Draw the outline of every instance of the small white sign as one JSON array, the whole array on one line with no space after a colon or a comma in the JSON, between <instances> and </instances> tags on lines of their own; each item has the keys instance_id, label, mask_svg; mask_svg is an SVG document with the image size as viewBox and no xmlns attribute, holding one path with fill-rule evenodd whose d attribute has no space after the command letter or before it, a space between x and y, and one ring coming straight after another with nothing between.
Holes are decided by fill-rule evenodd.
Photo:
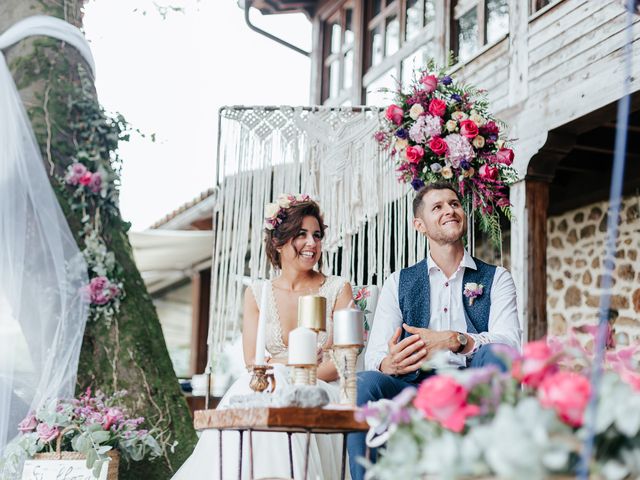
<instances>
[{"instance_id":1,"label":"small white sign","mask_svg":"<svg viewBox=\"0 0 640 480\"><path fill-rule=\"evenodd\" d=\"M26 460L22 475L22 480L96 480L91 469L87 469L85 460ZM102 466L100 474L97 480L106 480L107 476L109 462L105 462Z\"/></svg>"}]
</instances>

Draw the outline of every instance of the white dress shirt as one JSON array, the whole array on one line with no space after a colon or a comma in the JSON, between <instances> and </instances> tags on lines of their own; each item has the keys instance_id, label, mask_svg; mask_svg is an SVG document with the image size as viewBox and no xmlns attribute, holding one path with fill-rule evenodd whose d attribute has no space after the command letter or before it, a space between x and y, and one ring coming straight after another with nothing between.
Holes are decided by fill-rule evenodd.
<instances>
[{"instance_id":1,"label":"white dress shirt","mask_svg":"<svg viewBox=\"0 0 640 480\"><path fill-rule=\"evenodd\" d=\"M487 332L475 334L468 333L475 341L474 347L468 354L457 354L449 351L450 363L457 366L466 366L467 358L473 355L481 345L492 343L505 344L520 350L522 331L520 327L517 312L515 284L510 273L502 267L497 266L490 293L491 305ZM435 331L449 330L467 333L467 316L462 302L468 300L462 295L463 287L462 283L465 268L477 269L475 262L466 250L458 269L448 279L429 255L427 261L430 290L430 319L428 328ZM375 313L374 320L365 355L365 369L370 370L378 370L383 359L389 352L388 343L397 328L402 327L403 321L398 298L400 272L394 272L388 278L383 286Z\"/></svg>"}]
</instances>

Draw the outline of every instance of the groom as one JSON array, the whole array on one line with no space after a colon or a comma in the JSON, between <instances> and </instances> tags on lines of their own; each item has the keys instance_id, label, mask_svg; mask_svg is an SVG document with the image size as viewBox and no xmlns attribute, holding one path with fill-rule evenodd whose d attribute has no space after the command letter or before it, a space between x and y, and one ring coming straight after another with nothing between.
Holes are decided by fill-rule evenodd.
<instances>
[{"instance_id":1,"label":"groom","mask_svg":"<svg viewBox=\"0 0 640 480\"><path fill-rule=\"evenodd\" d=\"M511 275L503 268L487 264L472 257L464 249L462 238L467 230L467 220L457 191L448 183L432 183L418 191L413 202L414 227L429 239L430 254L428 258L410 267L394 273L386 280L379 299L365 357L365 371L358 374L357 403L361 405L384 398L392 398L408 386L416 386L429 374L420 370L420 366L437 350L447 351L449 363L460 368L485 366L493 364L504 370L506 365L492 351L491 344L498 343L520 349L521 332L517 315L515 288ZM364 469L355 459L365 455L365 433L349 434L348 442L351 476L355 480L364 478ZM375 463L377 452L371 451L371 460Z\"/></svg>"}]
</instances>

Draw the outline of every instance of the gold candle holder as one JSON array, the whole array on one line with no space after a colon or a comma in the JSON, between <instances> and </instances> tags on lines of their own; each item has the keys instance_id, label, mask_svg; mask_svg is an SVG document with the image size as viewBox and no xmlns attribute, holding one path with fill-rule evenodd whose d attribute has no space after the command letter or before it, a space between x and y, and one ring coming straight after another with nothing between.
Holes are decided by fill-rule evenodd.
<instances>
[{"instance_id":1,"label":"gold candle holder","mask_svg":"<svg viewBox=\"0 0 640 480\"><path fill-rule=\"evenodd\" d=\"M299 297L298 306L298 327L305 327L316 332L326 331L326 298L318 295L308 295Z\"/></svg>"},{"instance_id":2,"label":"gold candle holder","mask_svg":"<svg viewBox=\"0 0 640 480\"><path fill-rule=\"evenodd\" d=\"M266 391L273 393L276 387L276 380L272 371L272 367L267 365L252 365L247 368L252 374L249 385L254 392L260 393Z\"/></svg>"}]
</instances>

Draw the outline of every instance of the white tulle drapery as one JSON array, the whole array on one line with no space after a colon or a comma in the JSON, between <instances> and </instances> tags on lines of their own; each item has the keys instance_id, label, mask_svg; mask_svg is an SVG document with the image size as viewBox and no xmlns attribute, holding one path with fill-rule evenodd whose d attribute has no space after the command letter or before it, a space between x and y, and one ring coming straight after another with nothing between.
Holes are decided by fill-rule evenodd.
<instances>
[{"instance_id":1,"label":"white tulle drapery","mask_svg":"<svg viewBox=\"0 0 640 480\"><path fill-rule=\"evenodd\" d=\"M373 135L380 127L381 112L376 108L224 107L220 112L218 167L218 195L214 215L216 234L213 254L211 316L209 336L210 357L215 360L227 339L237 337L243 289L241 278L248 273L253 278L264 278L268 275L262 230L264 205L282 193L308 193L320 203L328 229L323 244L326 273L338 274L348 278L355 284L381 283L391 272L391 265L408 265L424 257L426 249L425 240L414 231L411 225L411 187L397 181L393 165L386 152L381 152ZM246 273L246 258L249 258L249 271Z\"/></svg>"},{"instance_id":2,"label":"white tulle drapery","mask_svg":"<svg viewBox=\"0 0 640 480\"><path fill-rule=\"evenodd\" d=\"M48 398L73 396L79 356L87 315L88 307L81 290L87 283L87 268L51 186L29 119L4 57L2 50L29 36L42 35L59 39L78 49L93 70L94 65L89 47L82 33L75 27L59 19L43 16L34 16L18 22L0 36L0 339L0 453L7 449L7 442L16 436L18 422Z\"/></svg>"}]
</instances>

